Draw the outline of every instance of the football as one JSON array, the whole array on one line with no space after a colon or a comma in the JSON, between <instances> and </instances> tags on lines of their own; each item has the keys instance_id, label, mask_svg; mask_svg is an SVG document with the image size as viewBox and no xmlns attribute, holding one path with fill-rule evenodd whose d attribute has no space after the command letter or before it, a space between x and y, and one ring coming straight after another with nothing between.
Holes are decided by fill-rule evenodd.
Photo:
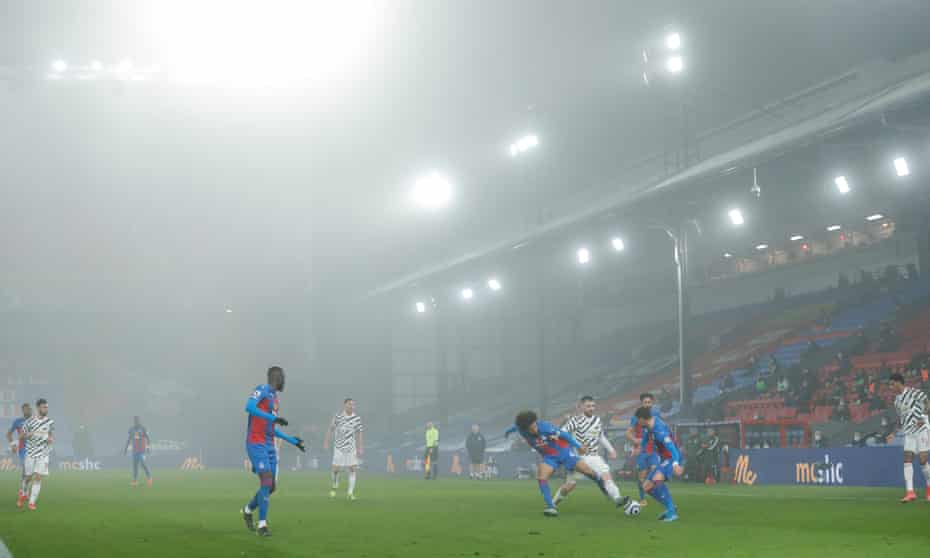
<instances>
[{"instance_id":1,"label":"football","mask_svg":"<svg viewBox=\"0 0 930 558\"><path fill-rule=\"evenodd\" d=\"M624 513L629 516L637 516L640 514L641 510L640 504L636 500L632 500L624 507Z\"/></svg>"}]
</instances>

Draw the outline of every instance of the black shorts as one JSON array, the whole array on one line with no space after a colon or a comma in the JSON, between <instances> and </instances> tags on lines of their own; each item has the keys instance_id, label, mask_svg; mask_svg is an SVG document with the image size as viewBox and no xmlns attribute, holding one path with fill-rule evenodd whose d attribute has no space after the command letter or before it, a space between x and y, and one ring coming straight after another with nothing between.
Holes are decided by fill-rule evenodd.
<instances>
[{"instance_id":1,"label":"black shorts","mask_svg":"<svg viewBox=\"0 0 930 558\"><path fill-rule=\"evenodd\" d=\"M478 465L483 464L484 460L484 453L474 454L470 453L469 455L470 461L472 465Z\"/></svg>"}]
</instances>

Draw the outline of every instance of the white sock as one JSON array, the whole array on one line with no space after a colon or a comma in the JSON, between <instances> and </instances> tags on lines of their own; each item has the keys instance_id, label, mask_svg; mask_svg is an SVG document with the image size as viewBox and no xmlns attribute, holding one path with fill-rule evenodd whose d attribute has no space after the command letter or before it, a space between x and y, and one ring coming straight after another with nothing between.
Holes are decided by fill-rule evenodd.
<instances>
[{"instance_id":1,"label":"white sock","mask_svg":"<svg viewBox=\"0 0 930 558\"><path fill-rule=\"evenodd\" d=\"M356 483L356 471L350 471L348 475L348 494L353 496Z\"/></svg>"},{"instance_id":2,"label":"white sock","mask_svg":"<svg viewBox=\"0 0 930 558\"><path fill-rule=\"evenodd\" d=\"M926 486L930 487L930 463L929 463L922 465L922 470Z\"/></svg>"},{"instance_id":3,"label":"white sock","mask_svg":"<svg viewBox=\"0 0 930 558\"><path fill-rule=\"evenodd\" d=\"M913 475L914 473L912 463L904 463L904 476L906 488L907 492L911 492L914 490L913 481Z\"/></svg>"},{"instance_id":4,"label":"white sock","mask_svg":"<svg viewBox=\"0 0 930 558\"><path fill-rule=\"evenodd\" d=\"M262 528L267 526L267 524L266 520L259 520L258 524L258 528Z\"/></svg>"},{"instance_id":5,"label":"white sock","mask_svg":"<svg viewBox=\"0 0 930 558\"><path fill-rule=\"evenodd\" d=\"M618 487L613 480L606 480L604 483L607 494L610 499L615 502L619 500L621 496L620 491Z\"/></svg>"},{"instance_id":6,"label":"white sock","mask_svg":"<svg viewBox=\"0 0 930 558\"><path fill-rule=\"evenodd\" d=\"M34 505L36 503L41 487L41 483L35 480L32 484L30 496L29 503Z\"/></svg>"},{"instance_id":7,"label":"white sock","mask_svg":"<svg viewBox=\"0 0 930 558\"><path fill-rule=\"evenodd\" d=\"M28 479L27 477L23 477L21 481L21 488L20 490L22 494L26 494L28 483Z\"/></svg>"},{"instance_id":8,"label":"white sock","mask_svg":"<svg viewBox=\"0 0 930 558\"><path fill-rule=\"evenodd\" d=\"M558 504L559 502L565 498L565 494L563 494L562 487L560 487L553 498L553 502L554 504Z\"/></svg>"},{"instance_id":9,"label":"white sock","mask_svg":"<svg viewBox=\"0 0 930 558\"><path fill-rule=\"evenodd\" d=\"M339 484L339 475L338 471L332 471L331 475L332 481L332 489L335 490L338 488Z\"/></svg>"}]
</instances>

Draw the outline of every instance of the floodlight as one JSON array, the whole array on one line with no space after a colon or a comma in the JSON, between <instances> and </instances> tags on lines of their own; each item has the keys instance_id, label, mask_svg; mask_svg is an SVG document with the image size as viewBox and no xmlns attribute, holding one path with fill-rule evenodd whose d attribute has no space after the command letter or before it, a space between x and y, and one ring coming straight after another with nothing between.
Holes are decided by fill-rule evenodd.
<instances>
[{"instance_id":1,"label":"floodlight","mask_svg":"<svg viewBox=\"0 0 930 558\"><path fill-rule=\"evenodd\" d=\"M763 251L769 248L769 246L768 245L763 243L756 246L756 250L761 251Z\"/></svg>"},{"instance_id":2,"label":"floodlight","mask_svg":"<svg viewBox=\"0 0 930 558\"><path fill-rule=\"evenodd\" d=\"M671 73L676 74L682 71L684 66L682 57L676 55L668 58L666 62L666 69Z\"/></svg>"},{"instance_id":3,"label":"floodlight","mask_svg":"<svg viewBox=\"0 0 930 558\"><path fill-rule=\"evenodd\" d=\"M677 33L672 33L666 36L665 43L666 47L670 50L678 50L681 46L681 36Z\"/></svg>"},{"instance_id":4,"label":"floodlight","mask_svg":"<svg viewBox=\"0 0 930 558\"><path fill-rule=\"evenodd\" d=\"M732 224L737 226L744 224L744 217L739 209L731 209L728 213Z\"/></svg>"},{"instance_id":5,"label":"floodlight","mask_svg":"<svg viewBox=\"0 0 930 558\"><path fill-rule=\"evenodd\" d=\"M501 290L502 286L500 282L497 278L490 278L487 282L488 288L493 291L497 291Z\"/></svg>"},{"instance_id":6,"label":"floodlight","mask_svg":"<svg viewBox=\"0 0 930 558\"><path fill-rule=\"evenodd\" d=\"M590 253L588 249L584 247L578 249L576 254L578 263L583 265L589 263L591 258Z\"/></svg>"},{"instance_id":7,"label":"floodlight","mask_svg":"<svg viewBox=\"0 0 930 558\"><path fill-rule=\"evenodd\" d=\"M68 66L67 62L63 60L55 60L51 66L53 71L59 73L65 72L67 70Z\"/></svg>"},{"instance_id":8,"label":"floodlight","mask_svg":"<svg viewBox=\"0 0 930 558\"><path fill-rule=\"evenodd\" d=\"M623 239L619 237L613 237L611 240L611 244L615 251L619 252L625 250L625 245Z\"/></svg>"},{"instance_id":9,"label":"floodlight","mask_svg":"<svg viewBox=\"0 0 930 558\"><path fill-rule=\"evenodd\" d=\"M790 238L791 241L799 241L804 239L804 236L802 235L792 235Z\"/></svg>"},{"instance_id":10,"label":"floodlight","mask_svg":"<svg viewBox=\"0 0 930 558\"><path fill-rule=\"evenodd\" d=\"M515 156L519 155L539 145L539 138L534 134L530 134L519 139L510 145L510 155Z\"/></svg>"},{"instance_id":11,"label":"floodlight","mask_svg":"<svg viewBox=\"0 0 930 558\"><path fill-rule=\"evenodd\" d=\"M841 175L841 176L836 177L834 181L838 189L841 194L845 194L849 193L851 189L847 180L846 177Z\"/></svg>"},{"instance_id":12,"label":"floodlight","mask_svg":"<svg viewBox=\"0 0 930 558\"><path fill-rule=\"evenodd\" d=\"M902 157L897 157L893 162L896 172L897 176L902 177L910 175L908 164L906 159Z\"/></svg>"},{"instance_id":13,"label":"floodlight","mask_svg":"<svg viewBox=\"0 0 930 558\"><path fill-rule=\"evenodd\" d=\"M866 219L867 221L872 222L883 219L884 217L885 216L879 213L877 213L867 216Z\"/></svg>"},{"instance_id":14,"label":"floodlight","mask_svg":"<svg viewBox=\"0 0 930 558\"><path fill-rule=\"evenodd\" d=\"M411 199L418 205L427 209L438 209L446 205L450 200L452 196L452 187L448 180L437 172L433 172L417 179L411 192Z\"/></svg>"},{"instance_id":15,"label":"floodlight","mask_svg":"<svg viewBox=\"0 0 930 558\"><path fill-rule=\"evenodd\" d=\"M826 230L829 232L833 232L838 231L842 228L841 225L829 225Z\"/></svg>"},{"instance_id":16,"label":"floodlight","mask_svg":"<svg viewBox=\"0 0 930 558\"><path fill-rule=\"evenodd\" d=\"M425 313L426 311L426 305L423 301L420 301L416 302L415 306L417 313Z\"/></svg>"},{"instance_id":17,"label":"floodlight","mask_svg":"<svg viewBox=\"0 0 930 558\"><path fill-rule=\"evenodd\" d=\"M461 292L461 297L465 300L471 300L474 296L474 291L470 288L464 288Z\"/></svg>"},{"instance_id":18,"label":"floodlight","mask_svg":"<svg viewBox=\"0 0 930 558\"><path fill-rule=\"evenodd\" d=\"M99 60L95 60L91 62L90 67L92 71L98 72L103 70L103 64Z\"/></svg>"},{"instance_id":19,"label":"floodlight","mask_svg":"<svg viewBox=\"0 0 930 558\"><path fill-rule=\"evenodd\" d=\"M724 253L723 256L724 258L729 259L733 257L733 255L732 254L727 252L728 253Z\"/></svg>"}]
</instances>

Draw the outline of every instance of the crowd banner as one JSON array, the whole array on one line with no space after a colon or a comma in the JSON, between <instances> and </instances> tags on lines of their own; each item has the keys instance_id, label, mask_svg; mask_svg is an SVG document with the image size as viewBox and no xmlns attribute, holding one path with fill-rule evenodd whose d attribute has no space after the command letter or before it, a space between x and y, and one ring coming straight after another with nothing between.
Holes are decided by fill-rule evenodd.
<instances>
[{"instance_id":1,"label":"crowd banner","mask_svg":"<svg viewBox=\"0 0 930 558\"><path fill-rule=\"evenodd\" d=\"M746 485L801 485L826 486L903 487L903 452L900 446L889 447L802 449L782 449L778 448L743 450L737 455L734 467L734 483ZM916 488L926 485L915 455L914 480Z\"/></svg>"}]
</instances>

